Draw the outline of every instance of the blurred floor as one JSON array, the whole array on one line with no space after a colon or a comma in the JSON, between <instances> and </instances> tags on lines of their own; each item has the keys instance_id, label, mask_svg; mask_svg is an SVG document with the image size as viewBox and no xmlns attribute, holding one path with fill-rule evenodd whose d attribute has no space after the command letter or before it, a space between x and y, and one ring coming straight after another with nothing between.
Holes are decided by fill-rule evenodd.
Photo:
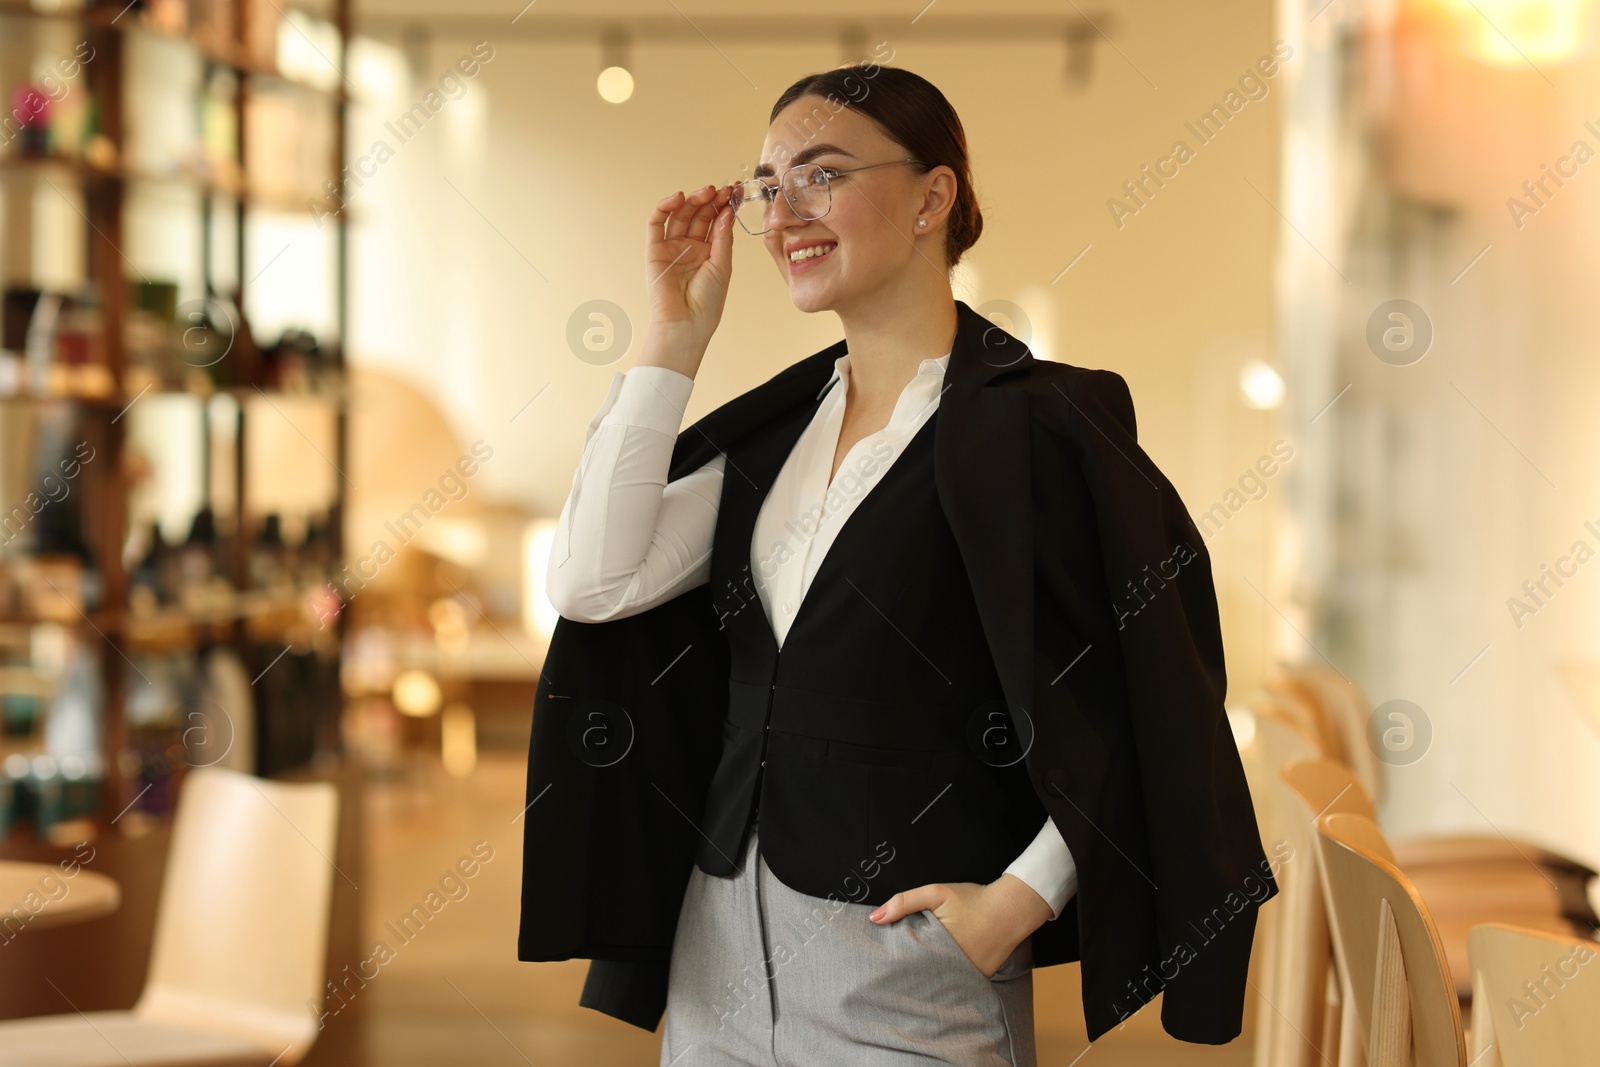
<instances>
[{"instance_id":1,"label":"blurred floor","mask_svg":"<svg viewBox=\"0 0 1600 1067\"><path fill-rule=\"evenodd\" d=\"M592 1063L628 1067L656 1067L661 1038L576 1005L587 962L525 964L514 959L521 869L521 822L513 823L524 803L524 756L485 753L471 778L454 779L436 765L417 767L405 780L371 784L367 794L368 852L363 894L367 909L362 944L388 943L395 954L363 988L352 982L349 1014L327 1016L326 1027L360 1027L363 1063L385 1067L469 1063L482 1067ZM1245 1037L1225 1048L1174 1042L1159 1029L1159 1000L1140 1013L1122 1030L1106 1034L1086 1057L1076 964L1041 969L1035 978L1040 1067L1114 1063L1122 1067L1244 1067L1251 1061ZM466 894L446 883L454 895L428 922L403 943L392 927L482 840L494 855L465 886Z\"/></svg>"}]
</instances>

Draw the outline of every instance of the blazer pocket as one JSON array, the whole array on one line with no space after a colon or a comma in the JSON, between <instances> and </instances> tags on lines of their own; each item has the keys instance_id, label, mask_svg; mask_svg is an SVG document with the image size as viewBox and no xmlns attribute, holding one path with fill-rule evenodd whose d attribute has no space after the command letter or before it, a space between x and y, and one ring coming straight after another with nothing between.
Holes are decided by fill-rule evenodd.
<instances>
[{"instance_id":1,"label":"blazer pocket","mask_svg":"<svg viewBox=\"0 0 1600 1067\"><path fill-rule=\"evenodd\" d=\"M984 872L995 878L1018 853L1006 832L1008 797L995 779L991 769L961 752L898 752L896 762L862 763L858 768L866 782L868 840L887 843L899 850L904 863L897 859L897 879L908 887L935 881L984 880Z\"/></svg>"}]
</instances>

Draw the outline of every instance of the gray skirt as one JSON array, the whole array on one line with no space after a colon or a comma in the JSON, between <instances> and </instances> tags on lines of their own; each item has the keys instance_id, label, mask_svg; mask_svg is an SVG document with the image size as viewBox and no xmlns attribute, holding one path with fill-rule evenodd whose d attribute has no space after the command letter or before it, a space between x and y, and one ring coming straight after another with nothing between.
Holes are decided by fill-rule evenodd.
<instances>
[{"instance_id":1,"label":"gray skirt","mask_svg":"<svg viewBox=\"0 0 1600 1067\"><path fill-rule=\"evenodd\" d=\"M672 955L660 1067L737 1064L752 1067L813 1067L839 1064L854 1067L906 1067L930 1063L981 1067L1035 1067L1031 939L1025 939L992 977L982 974L930 908L880 927L866 917L882 901L877 894L860 894L873 903L810 896L780 883L760 856L756 831L752 829L737 873L718 877L693 868L682 906Z\"/></svg>"}]
</instances>

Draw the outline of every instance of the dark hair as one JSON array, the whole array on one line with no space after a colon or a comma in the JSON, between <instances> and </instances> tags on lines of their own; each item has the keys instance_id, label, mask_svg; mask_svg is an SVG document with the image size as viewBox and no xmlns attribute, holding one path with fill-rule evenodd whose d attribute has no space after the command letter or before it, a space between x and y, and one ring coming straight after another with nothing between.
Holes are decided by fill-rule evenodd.
<instances>
[{"instance_id":1,"label":"dark hair","mask_svg":"<svg viewBox=\"0 0 1600 1067\"><path fill-rule=\"evenodd\" d=\"M912 157L932 166L947 165L955 172L958 187L947 221L945 249L947 266L952 268L981 235L983 222L973 186L965 134L959 118L945 96L927 80L905 69L860 62L802 77L783 92L772 108L769 124L790 104L806 94L826 97L834 113L846 105L876 122L890 138L903 146Z\"/></svg>"}]
</instances>

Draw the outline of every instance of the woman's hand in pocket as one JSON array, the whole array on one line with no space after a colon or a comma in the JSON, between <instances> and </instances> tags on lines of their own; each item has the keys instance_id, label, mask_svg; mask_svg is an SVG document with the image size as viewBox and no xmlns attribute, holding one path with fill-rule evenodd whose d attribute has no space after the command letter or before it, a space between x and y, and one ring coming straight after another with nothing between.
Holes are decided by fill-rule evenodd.
<instances>
[{"instance_id":1,"label":"woman's hand in pocket","mask_svg":"<svg viewBox=\"0 0 1600 1067\"><path fill-rule=\"evenodd\" d=\"M880 926L925 909L932 910L971 962L986 976L992 976L1023 940L1052 917L1050 905L1024 881L1011 874L1004 874L993 883L932 883L895 894L869 917Z\"/></svg>"}]
</instances>

